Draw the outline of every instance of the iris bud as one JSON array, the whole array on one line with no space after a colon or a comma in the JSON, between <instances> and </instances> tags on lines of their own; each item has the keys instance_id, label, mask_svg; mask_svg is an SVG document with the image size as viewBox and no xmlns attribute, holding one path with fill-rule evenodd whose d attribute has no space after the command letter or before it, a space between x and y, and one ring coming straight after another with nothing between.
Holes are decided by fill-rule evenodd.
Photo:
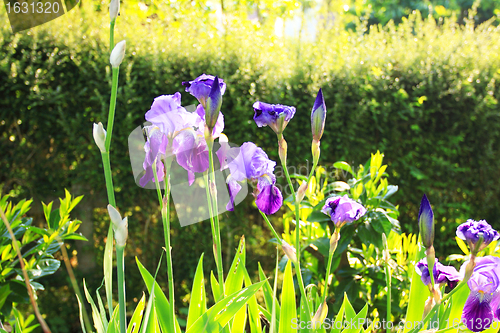
<instances>
[{"instance_id":1,"label":"iris bud","mask_svg":"<svg viewBox=\"0 0 500 333\"><path fill-rule=\"evenodd\" d=\"M312 319L312 322L314 326L319 325L321 325L325 319L328 313L328 307L326 303L326 301L324 301L319 307L317 311ZM318 326L316 327L318 328L320 327Z\"/></svg>"},{"instance_id":2,"label":"iris bud","mask_svg":"<svg viewBox=\"0 0 500 333\"><path fill-rule=\"evenodd\" d=\"M296 202L299 203L302 201L305 196L305 194L307 190L308 186L308 182L306 181L304 181L300 186L297 192L296 198Z\"/></svg>"},{"instance_id":3,"label":"iris bud","mask_svg":"<svg viewBox=\"0 0 500 333\"><path fill-rule=\"evenodd\" d=\"M111 21L115 20L119 13L120 5L120 0L111 0L109 9L110 17Z\"/></svg>"},{"instance_id":4,"label":"iris bud","mask_svg":"<svg viewBox=\"0 0 500 333\"><path fill-rule=\"evenodd\" d=\"M216 76L213 82L210 92L206 101L205 116L205 120L207 127L211 130L213 129L217 121L221 107L222 103L222 95L221 91L218 77Z\"/></svg>"},{"instance_id":5,"label":"iris bud","mask_svg":"<svg viewBox=\"0 0 500 333\"><path fill-rule=\"evenodd\" d=\"M291 261L295 263L297 262L296 249L285 241L283 239L282 243L282 247L285 254Z\"/></svg>"},{"instance_id":6,"label":"iris bud","mask_svg":"<svg viewBox=\"0 0 500 333\"><path fill-rule=\"evenodd\" d=\"M108 212L111 220L113 224L113 229L117 247L125 247L128 236L128 221L127 217L122 219L120 213L112 205L108 205Z\"/></svg>"},{"instance_id":7,"label":"iris bud","mask_svg":"<svg viewBox=\"0 0 500 333\"><path fill-rule=\"evenodd\" d=\"M422 198L418 216L420 233L422 241L425 247L428 248L432 247L435 233L434 228L434 217L432 209L430 204L425 194Z\"/></svg>"},{"instance_id":8,"label":"iris bud","mask_svg":"<svg viewBox=\"0 0 500 333\"><path fill-rule=\"evenodd\" d=\"M314 140L319 142L323 134L325 124L326 116L326 107L321 88L318 93L312 110L311 117L311 123L313 139Z\"/></svg>"},{"instance_id":9,"label":"iris bud","mask_svg":"<svg viewBox=\"0 0 500 333\"><path fill-rule=\"evenodd\" d=\"M119 67L123 60L124 59L126 42L125 40L122 41L116 44L111 53L110 57L110 61L111 65L115 68Z\"/></svg>"},{"instance_id":10,"label":"iris bud","mask_svg":"<svg viewBox=\"0 0 500 333\"><path fill-rule=\"evenodd\" d=\"M93 124L93 136L96 144L102 153L106 152L105 144L106 136L106 131L103 126L101 122L97 123L99 124Z\"/></svg>"}]
</instances>

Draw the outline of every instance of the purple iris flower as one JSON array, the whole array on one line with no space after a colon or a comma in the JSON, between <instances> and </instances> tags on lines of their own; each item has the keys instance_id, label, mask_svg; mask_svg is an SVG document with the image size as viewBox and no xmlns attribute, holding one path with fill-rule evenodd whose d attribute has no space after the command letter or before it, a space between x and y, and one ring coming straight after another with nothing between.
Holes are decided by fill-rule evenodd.
<instances>
[{"instance_id":1,"label":"purple iris flower","mask_svg":"<svg viewBox=\"0 0 500 333\"><path fill-rule=\"evenodd\" d=\"M433 267L433 272L434 280L436 284L442 284L447 283L448 287L452 289L456 286L459 281L463 279L463 275L462 275L452 266L446 266L440 263L439 263L438 259L435 259L435 263ZM426 285L431 284L431 279L426 259L422 259L415 267L416 271L421 277L422 282Z\"/></svg>"},{"instance_id":2,"label":"purple iris flower","mask_svg":"<svg viewBox=\"0 0 500 333\"><path fill-rule=\"evenodd\" d=\"M186 92L188 92L196 98L197 98L200 103L205 106L214 82L216 76L203 74L192 81L184 82L181 83L186 87ZM220 89L221 95L223 95L226 89L226 85L221 78L218 78Z\"/></svg>"},{"instance_id":3,"label":"purple iris flower","mask_svg":"<svg viewBox=\"0 0 500 333\"><path fill-rule=\"evenodd\" d=\"M234 199L241 188L238 182L249 181L255 188L256 204L259 209L266 214L270 215L276 213L282 205L283 201L282 195L280 191L275 185L276 179L273 173L276 163L270 160L264 151L251 142L246 142L240 147L228 148L223 145L218 153L221 165L227 166L230 171L230 175L227 180L230 196L230 200L226 207L231 212L234 208ZM223 148L224 152L219 153Z\"/></svg>"},{"instance_id":4,"label":"purple iris flower","mask_svg":"<svg viewBox=\"0 0 500 333\"><path fill-rule=\"evenodd\" d=\"M155 160L156 160L156 168L157 173L158 181L163 181L165 173L164 164L163 166L162 157L166 156L166 151L168 143L168 139L165 134L161 132L159 128L153 125L154 126L148 126L145 128L147 135L147 141L144 147L146 154L145 159L143 163L143 167L146 172L140 180L139 182L140 186L145 187L149 181L154 181L154 173L152 168Z\"/></svg>"},{"instance_id":5,"label":"purple iris flower","mask_svg":"<svg viewBox=\"0 0 500 333\"><path fill-rule=\"evenodd\" d=\"M282 133L288 123L293 117L296 111L296 107L277 104L270 104L258 101L253 104L254 112L255 110L254 120L259 127L269 126L278 134Z\"/></svg>"},{"instance_id":6,"label":"purple iris flower","mask_svg":"<svg viewBox=\"0 0 500 333\"><path fill-rule=\"evenodd\" d=\"M488 329L491 325L494 319L499 319L499 312L498 305L500 302L500 294L499 290L500 284L500 258L491 256L476 258L476 265L472 275L468 282L470 293L465 305L462 314L462 321L470 331L479 332ZM465 268L468 263L467 261L461 268L461 272L465 272Z\"/></svg>"},{"instance_id":7,"label":"purple iris flower","mask_svg":"<svg viewBox=\"0 0 500 333\"><path fill-rule=\"evenodd\" d=\"M200 104L197 108L195 117L191 127L187 128L180 132L173 140L173 153L175 154L178 164L188 172L189 185L193 184L195 177L195 173L201 173L207 170L209 165L208 147L204 135L205 113L203 106ZM224 121L223 114L219 113L218 118L213 130L213 137L216 138L220 136L224 128Z\"/></svg>"},{"instance_id":8,"label":"purple iris flower","mask_svg":"<svg viewBox=\"0 0 500 333\"><path fill-rule=\"evenodd\" d=\"M341 227L346 223L351 223L357 220L361 217L366 213L366 209L362 205L351 199L346 195L342 197L337 196L328 198L322 210L323 213L331 217L331 219L337 227Z\"/></svg>"},{"instance_id":9,"label":"purple iris flower","mask_svg":"<svg viewBox=\"0 0 500 333\"><path fill-rule=\"evenodd\" d=\"M488 246L491 242L499 239L500 237L499 233L495 230L484 220L477 221L470 219L464 223L460 225L457 229L456 234L459 238L467 242L471 250L475 251L475 245L479 240L481 234L483 238L483 242L478 250L479 251L483 249Z\"/></svg>"},{"instance_id":10,"label":"purple iris flower","mask_svg":"<svg viewBox=\"0 0 500 333\"><path fill-rule=\"evenodd\" d=\"M163 95L155 98L150 110L146 113L145 118L148 121L159 128L167 137L173 137L175 133L192 126L196 118L196 114L189 112L181 106L181 96L179 92L177 92L173 95Z\"/></svg>"},{"instance_id":11,"label":"purple iris flower","mask_svg":"<svg viewBox=\"0 0 500 333\"><path fill-rule=\"evenodd\" d=\"M177 161L188 173L189 185L193 183L196 174L206 171L209 165L208 150L204 135L205 119L205 111L202 105L198 105L196 112L189 112L181 106L181 96L179 92L172 95L165 95L157 97L154 101L150 109L146 114L146 120L154 125L146 127L147 141L145 145L146 157L143 166L146 172L140 181L140 185L144 186L150 181L154 181L152 165L157 158L157 169L159 181L163 181L165 172L162 158L175 155ZM223 114L219 113L213 129L213 138L219 137L224 128L224 119Z\"/></svg>"}]
</instances>

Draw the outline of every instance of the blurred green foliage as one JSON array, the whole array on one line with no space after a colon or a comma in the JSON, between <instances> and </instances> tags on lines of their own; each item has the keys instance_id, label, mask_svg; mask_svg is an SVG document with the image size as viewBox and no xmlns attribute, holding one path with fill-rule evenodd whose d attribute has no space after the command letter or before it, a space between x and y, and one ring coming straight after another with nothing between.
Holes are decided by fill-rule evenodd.
<instances>
[{"instance_id":1,"label":"blurred green foliage","mask_svg":"<svg viewBox=\"0 0 500 333\"><path fill-rule=\"evenodd\" d=\"M363 17L368 18L369 24L380 24L385 25L391 20L398 24L415 11L419 11L425 17L430 15L436 19L447 17L456 17L458 23L464 24L469 15L469 10L474 10L475 14L473 18L475 23L480 24L494 17L496 26L500 21L500 2L493 0L379 0L375 1L359 0L344 1L343 9L349 17Z\"/></svg>"},{"instance_id":2,"label":"blurred green foliage","mask_svg":"<svg viewBox=\"0 0 500 333\"><path fill-rule=\"evenodd\" d=\"M155 268L159 257L158 248L163 241L155 193L136 187L131 171L127 143L128 135L144 121L144 115L156 96L184 90L181 83L204 73L220 75L228 85L224 98L225 132L233 143L252 141L263 148L274 160L278 159L273 132L259 130L253 121L252 105L256 100L297 106L298 111L285 132L289 148L289 165L309 167L310 136L309 117L317 90L322 86L328 111L320 164L324 165L343 160L355 165L377 150L384 151L391 184L400 186L392 201L399 206L401 227L404 232L417 232L416 217L421 196L424 191L433 203L442 241L436 247L436 253L447 253L446 248L456 246L452 236L457 224L468 218L485 219L495 227L498 223L500 190L495 180L500 178L497 162L500 157L500 118L498 112L500 68L500 29L489 21L477 26L474 13L460 26L453 17L422 18L419 12L402 16L401 23L369 27L362 14L348 17L340 2L331 1L328 15L318 15L315 39L290 36L276 28L278 19L291 20L298 14L303 20L307 8L297 1L225 2L223 12L216 3L184 1L172 2L125 2L122 6L114 41L127 40L126 58L121 68L111 163L120 211L129 216L130 240L127 250L127 292L139 298L143 287L132 257L137 255L149 270ZM34 29L13 35L5 21L0 32L0 143L3 191L19 197L46 198L61 194L62 188L78 185L87 200L94 198L93 222L97 262L101 264L104 239L108 225L101 160L92 138L92 123L107 120L110 87L108 2L84 1L82 5L56 20ZM243 233L247 236L249 272L257 272L257 260L272 267L274 247L266 241L271 237L248 200L233 212L222 215L223 253L231 253ZM202 223L182 228L174 222L173 238L174 271L180 304L187 304L190 285L185 283L193 276L200 252L211 253L210 224ZM195 104L194 98L183 92L183 105ZM216 267L207 255L206 271ZM164 276L159 278L160 285L167 285ZM275 217L275 225L281 225L281 218ZM345 29L349 21L356 29ZM7 15L1 6L0 15Z\"/></svg>"}]
</instances>

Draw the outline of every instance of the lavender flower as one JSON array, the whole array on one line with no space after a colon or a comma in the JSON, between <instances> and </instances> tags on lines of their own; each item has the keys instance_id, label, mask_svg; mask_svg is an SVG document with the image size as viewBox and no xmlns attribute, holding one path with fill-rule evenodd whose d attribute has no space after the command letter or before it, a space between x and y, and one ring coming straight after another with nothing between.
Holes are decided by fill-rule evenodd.
<instances>
[{"instance_id":1,"label":"lavender flower","mask_svg":"<svg viewBox=\"0 0 500 333\"><path fill-rule=\"evenodd\" d=\"M357 220L361 217L366 213L366 209L364 207L348 197L346 194L342 197L331 197L327 199L322 211L326 215L330 216L336 227L339 228L346 223L351 223Z\"/></svg>"},{"instance_id":2,"label":"lavender flower","mask_svg":"<svg viewBox=\"0 0 500 333\"><path fill-rule=\"evenodd\" d=\"M219 158L223 158L220 163L227 166L230 170L230 175L227 180L229 188L230 200L226 207L231 212L234 208L234 199L241 188L238 182L249 181L255 188L254 194L256 197L256 203L258 208L263 212L269 215L277 212L282 205L283 200L281 192L275 185L276 180L273 173L276 163L270 160L264 151L251 142L246 142L241 147L227 148L221 147L225 152L218 154Z\"/></svg>"},{"instance_id":3,"label":"lavender flower","mask_svg":"<svg viewBox=\"0 0 500 333\"><path fill-rule=\"evenodd\" d=\"M468 282L470 293L463 310L462 315L462 322L466 325L468 329L475 332L479 332L489 328L493 322L494 318L499 319L499 312L498 305L500 302L500 258L489 256L476 258L476 265L472 275ZM461 272L464 272L467 262L461 266Z\"/></svg>"},{"instance_id":4,"label":"lavender flower","mask_svg":"<svg viewBox=\"0 0 500 333\"><path fill-rule=\"evenodd\" d=\"M186 87L186 92L188 92L196 98L205 108L206 102L208 98L214 82L216 78L212 75L203 74L192 81L184 82L181 83ZM218 78L221 95L225 93L226 88L226 84L224 83L222 79Z\"/></svg>"},{"instance_id":5,"label":"lavender flower","mask_svg":"<svg viewBox=\"0 0 500 333\"><path fill-rule=\"evenodd\" d=\"M159 128L166 136L172 138L180 131L186 128L192 127L195 123L197 114L188 112L186 109L181 106L181 94L177 92L173 95L163 95L155 98L150 110L146 113L145 118L148 121Z\"/></svg>"},{"instance_id":6,"label":"lavender flower","mask_svg":"<svg viewBox=\"0 0 500 333\"><path fill-rule=\"evenodd\" d=\"M476 221L469 219L464 223L460 225L457 229L456 234L459 238L467 242L471 250L474 252L480 251L489 245L493 241L498 240L500 237L499 233L495 230L484 220ZM478 250L475 249L477 243L480 239L481 235L483 239Z\"/></svg>"},{"instance_id":7,"label":"lavender flower","mask_svg":"<svg viewBox=\"0 0 500 333\"><path fill-rule=\"evenodd\" d=\"M463 275L462 275L452 266L446 266L440 263L439 263L438 259L435 259L435 263L433 267L433 272L434 280L436 284L442 284L447 283L448 287L452 289L456 286L459 281L463 279ZM426 285L431 284L431 279L426 259L422 259L415 267L416 271L421 277L422 282Z\"/></svg>"},{"instance_id":8,"label":"lavender flower","mask_svg":"<svg viewBox=\"0 0 500 333\"><path fill-rule=\"evenodd\" d=\"M254 112L255 110L254 120L259 127L270 126L278 135L282 133L288 123L293 117L296 111L295 107L277 104L270 104L258 101L253 104Z\"/></svg>"},{"instance_id":9,"label":"lavender flower","mask_svg":"<svg viewBox=\"0 0 500 333\"><path fill-rule=\"evenodd\" d=\"M200 173L205 171L209 168L208 148L204 137L205 111L202 105L198 105L196 112L191 113L181 106L181 96L178 92L173 95L166 95L160 96L155 99L151 108L146 114L146 119L154 125L146 127L148 140L145 145L146 157L143 166L146 171L139 184L144 187L149 181L154 181L154 175L152 167L154 161L157 160L157 170L159 182L164 179L165 168L162 159L175 156L177 161L188 173L189 185L193 183L196 173ZM213 128L213 137L217 138L224 128L224 121L223 114L219 112Z\"/></svg>"},{"instance_id":10,"label":"lavender flower","mask_svg":"<svg viewBox=\"0 0 500 333\"><path fill-rule=\"evenodd\" d=\"M144 147L146 154L145 159L143 163L143 167L146 171L142 178L141 178L139 182L140 186L145 187L149 181L154 181L153 165L156 159L156 170L159 183L164 180L165 170L162 158L166 156L166 151L168 143L168 139L165 134L162 133L159 128L153 125L154 126L146 126L145 128L147 135L147 141Z\"/></svg>"}]
</instances>

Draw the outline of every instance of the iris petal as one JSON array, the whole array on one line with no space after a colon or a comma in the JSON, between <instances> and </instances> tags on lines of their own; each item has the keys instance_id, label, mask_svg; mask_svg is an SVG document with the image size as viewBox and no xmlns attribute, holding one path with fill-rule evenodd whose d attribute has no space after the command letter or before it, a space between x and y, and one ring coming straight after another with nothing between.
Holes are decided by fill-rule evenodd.
<instances>
[{"instance_id":1,"label":"iris petal","mask_svg":"<svg viewBox=\"0 0 500 333\"><path fill-rule=\"evenodd\" d=\"M487 329L491 326L493 319L493 315L489 300L485 299L481 297L480 292L476 291L472 291L468 298L465 304L462 315L462 322L466 325L469 330L476 332L480 332Z\"/></svg>"},{"instance_id":2,"label":"iris petal","mask_svg":"<svg viewBox=\"0 0 500 333\"><path fill-rule=\"evenodd\" d=\"M279 189L275 185L269 184L271 185L264 186L258 195L256 200L256 204L259 209L267 215L271 215L277 212L283 204L283 200L282 195Z\"/></svg>"},{"instance_id":3,"label":"iris petal","mask_svg":"<svg viewBox=\"0 0 500 333\"><path fill-rule=\"evenodd\" d=\"M229 192L230 199L227 205L226 204L226 208L229 212L234 210L234 200L236 196L241 189L241 185L235 180L230 176L227 181Z\"/></svg>"}]
</instances>

